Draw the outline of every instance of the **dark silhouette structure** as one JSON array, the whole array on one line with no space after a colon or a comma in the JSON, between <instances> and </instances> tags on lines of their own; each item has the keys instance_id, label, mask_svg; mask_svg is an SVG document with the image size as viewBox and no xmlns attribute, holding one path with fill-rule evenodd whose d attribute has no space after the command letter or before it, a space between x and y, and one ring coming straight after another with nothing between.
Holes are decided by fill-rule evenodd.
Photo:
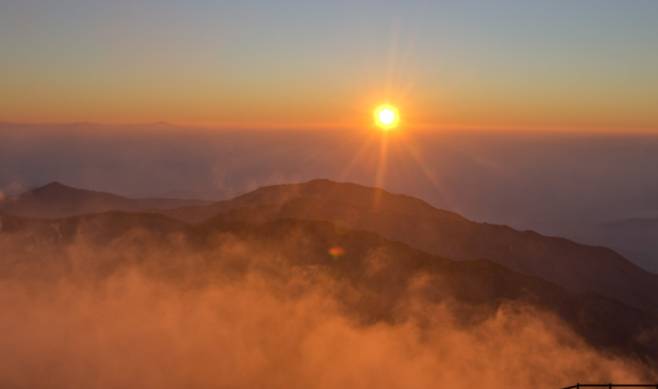
<instances>
[{"instance_id":1,"label":"dark silhouette structure","mask_svg":"<svg viewBox=\"0 0 658 389\"><path fill-rule=\"evenodd\" d=\"M565 387L561 389L576 389L590 387L608 388L621 387L635 387L654 388L658 389L658 384L615 384L611 383L605 384L583 384L577 383L576 385Z\"/></svg>"}]
</instances>

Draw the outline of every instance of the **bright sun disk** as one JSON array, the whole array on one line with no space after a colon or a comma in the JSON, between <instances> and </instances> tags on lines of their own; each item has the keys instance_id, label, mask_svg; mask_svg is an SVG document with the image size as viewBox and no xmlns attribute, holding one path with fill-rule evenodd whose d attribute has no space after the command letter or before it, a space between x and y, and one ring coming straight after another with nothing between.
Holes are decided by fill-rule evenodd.
<instances>
[{"instance_id":1,"label":"bright sun disk","mask_svg":"<svg viewBox=\"0 0 658 389\"><path fill-rule=\"evenodd\" d=\"M388 104L384 104L375 108L374 113L374 120L376 125L381 129L387 131L393 129L397 127L399 123L399 114L398 110L395 106Z\"/></svg>"}]
</instances>

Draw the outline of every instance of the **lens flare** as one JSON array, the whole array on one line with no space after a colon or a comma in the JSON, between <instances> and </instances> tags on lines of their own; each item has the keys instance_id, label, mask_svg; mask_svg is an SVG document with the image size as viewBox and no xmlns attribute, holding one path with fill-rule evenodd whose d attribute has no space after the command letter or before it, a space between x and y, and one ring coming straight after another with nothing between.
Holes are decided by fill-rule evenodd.
<instances>
[{"instance_id":1,"label":"lens flare","mask_svg":"<svg viewBox=\"0 0 658 389\"><path fill-rule=\"evenodd\" d=\"M328 252L331 257L336 258L343 256L345 253L345 249L339 246L334 246L330 248L329 248Z\"/></svg>"},{"instance_id":2,"label":"lens flare","mask_svg":"<svg viewBox=\"0 0 658 389\"><path fill-rule=\"evenodd\" d=\"M394 106L389 104L383 104L377 107L376 107L373 113L374 117L375 124L382 130L387 131L394 129L398 126L400 118L398 109Z\"/></svg>"}]
</instances>

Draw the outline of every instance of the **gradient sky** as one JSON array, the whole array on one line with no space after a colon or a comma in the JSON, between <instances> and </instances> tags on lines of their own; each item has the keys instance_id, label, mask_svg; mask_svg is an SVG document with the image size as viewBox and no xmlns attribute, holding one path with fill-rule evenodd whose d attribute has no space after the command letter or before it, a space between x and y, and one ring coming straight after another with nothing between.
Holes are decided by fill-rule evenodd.
<instances>
[{"instance_id":1,"label":"gradient sky","mask_svg":"<svg viewBox=\"0 0 658 389\"><path fill-rule=\"evenodd\" d=\"M360 127L369 123L371 106L386 99L398 104L409 126L643 130L658 130L658 2L653 0L441 1L188 1L0 0L0 120L24 122L58 122L85 121L118 123L165 122L236 127Z\"/></svg>"}]
</instances>

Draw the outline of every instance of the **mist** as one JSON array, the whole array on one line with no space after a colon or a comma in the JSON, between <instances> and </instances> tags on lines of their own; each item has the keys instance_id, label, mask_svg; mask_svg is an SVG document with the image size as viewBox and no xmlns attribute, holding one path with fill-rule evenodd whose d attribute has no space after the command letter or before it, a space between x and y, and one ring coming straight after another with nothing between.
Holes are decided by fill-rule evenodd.
<instances>
[{"instance_id":1,"label":"mist","mask_svg":"<svg viewBox=\"0 0 658 389\"><path fill-rule=\"evenodd\" d=\"M629 239L611 239L606 225L619 220L658 217L658 160L658 137L650 134L614 134L482 131L441 131L404 134L390 141L385 173L378 175L380 146L378 134L354 130L295 131L277 130L200 130L163 125L115 126L87 124L67 125L4 125L0 126L0 199L55 180L74 186L136 197L169 197L217 200L229 198L266 185L322 178L372 185L421 198L437 207L457 212L473 220L508 225L518 229L530 229L549 235L564 236L588 244L609 245L648 270L658 271L658 254L652 237L644 238L631 230Z\"/></svg>"},{"instance_id":2,"label":"mist","mask_svg":"<svg viewBox=\"0 0 658 389\"><path fill-rule=\"evenodd\" d=\"M557 388L577 382L634 382L656 376L654 369L638 361L589 346L556 316L521 302L509 301L491 310L450 300L432 301L422 297L425 283L439 281L421 273L406 285L395 278L384 250L367 250L367 270L379 282L389 282L391 291L403 287L400 299L371 295L371 290L348 276L334 276L319 264L293 265L290 259L259 244L259 240L247 240L221 232L202 246L174 233L163 238L141 229L130 229L101 247L86 227L80 229L69 243L22 241L10 234L0 234L3 268L0 284L0 305L4 314L0 326L0 387L97 388L135 387L146 388L292 388L347 388L508 387ZM296 233L281 240L281 245L294 245L293 253L304 253L296 247L310 244L308 237ZM378 300L390 315L379 316Z\"/></svg>"}]
</instances>

